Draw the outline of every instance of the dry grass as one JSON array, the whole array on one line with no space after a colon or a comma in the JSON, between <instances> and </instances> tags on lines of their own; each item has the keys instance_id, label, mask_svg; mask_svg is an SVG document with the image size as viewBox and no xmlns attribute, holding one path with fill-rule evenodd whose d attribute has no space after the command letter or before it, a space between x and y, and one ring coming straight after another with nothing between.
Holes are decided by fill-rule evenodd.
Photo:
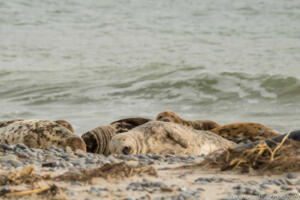
<instances>
[{"instance_id":1,"label":"dry grass","mask_svg":"<svg viewBox=\"0 0 300 200\"><path fill-rule=\"evenodd\" d=\"M28 184L32 184L33 183L41 180L42 178L41 176L34 174L33 175L34 167L32 166L28 166L19 171L12 171L6 175L0 175L0 185L5 185L9 184L16 185L24 183Z\"/></svg>"},{"instance_id":2,"label":"dry grass","mask_svg":"<svg viewBox=\"0 0 300 200\"><path fill-rule=\"evenodd\" d=\"M123 179L129 177L142 174L146 174L154 176L157 176L157 172L153 167L145 166L131 166L123 162L121 163L107 164L95 169L89 170L82 170L77 173L71 172L67 172L59 176L53 177L48 174L44 176L37 175L34 171L34 166L29 166L24 168L18 171L13 171L7 174L0 175L0 185L19 185L23 184L30 189L21 190L7 189L0 190L0 199L2 197L16 199L20 198L25 199L29 199L34 195L38 195L35 199L65 199L63 194L63 190L55 185L47 185L43 187L36 187L36 183L43 180L47 181L64 181L68 182L73 181L91 181L94 177L98 177L103 178L107 180Z\"/></svg>"},{"instance_id":3,"label":"dry grass","mask_svg":"<svg viewBox=\"0 0 300 200\"><path fill-rule=\"evenodd\" d=\"M288 139L288 135L279 143L273 147L269 147L266 143L260 143L252 148L238 151L230 149L222 153L218 153L208 156L204 161L199 164L194 165L190 166L184 166L184 168L193 168L197 167L214 168L218 168L223 171L226 170L237 170L241 172L246 173L255 170L256 172L267 173L273 173L278 174L288 172L293 172L300 171L300 142Z\"/></svg>"},{"instance_id":4,"label":"dry grass","mask_svg":"<svg viewBox=\"0 0 300 200\"><path fill-rule=\"evenodd\" d=\"M49 177L48 176L44 177L41 176L33 173L34 171L34 167L32 166L28 166L18 171L12 171L8 174L0 175L0 185L15 185L26 184L31 189L25 190L16 190L12 189L6 190L4 189L0 191L0 197L11 198L16 199L21 198L21 197L26 199L25 195L26 196L29 196L28 198L30 199L30 195L39 195L38 199L66 199L64 198L60 198L60 195L62 191L61 188L60 188L55 185L50 185L42 187L34 188L35 183L36 183L44 179L49 179Z\"/></svg>"}]
</instances>

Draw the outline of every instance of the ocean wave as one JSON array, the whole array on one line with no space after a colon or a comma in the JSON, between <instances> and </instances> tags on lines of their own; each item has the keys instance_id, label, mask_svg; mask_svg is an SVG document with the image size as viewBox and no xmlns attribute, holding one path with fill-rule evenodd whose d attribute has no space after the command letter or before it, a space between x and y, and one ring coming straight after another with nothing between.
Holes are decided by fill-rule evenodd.
<instances>
[{"instance_id":1,"label":"ocean wave","mask_svg":"<svg viewBox=\"0 0 300 200\"><path fill-rule=\"evenodd\" d=\"M160 77L159 79L155 79L140 81L122 82L119 88L114 85L116 87L114 91L109 94L113 96L132 97L149 99L154 98L162 100L164 99L193 100L198 102L217 101L253 100L266 100L291 101L298 101L300 98L300 82L298 78L294 77L279 75L274 75L260 74L256 75L237 72L229 72L213 73L201 72L203 73L190 74L190 79L183 75L178 74L177 78L171 77Z\"/></svg>"},{"instance_id":2,"label":"ocean wave","mask_svg":"<svg viewBox=\"0 0 300 200\"><path fill-rule=\"evenodd\" d=\"M219 101L246 101L250 103L264 101L293 102L300 101L300 80L296 77L282 75L252 74L237 72L224 72L216 73L208 72L203 68L198 69L194 68L181 68L160 70L155 68L151 71L145 70L137 74L123 75L121 79L111 74L106 74L101 76L101 72L92 74L84 75L80 72L77 77L63 79L60 77L42 81L47 78L45 74L41 74L38 78L29 80L18 73L19 76L9 75L15 79L9 78L3 79L0 84L0 96L4 99L14 102L21 102L25 104L37 105L51 103L75 104L90 103L98 103L123 99L132 101L141 99L165 102L187 102L193 104L208 104ZM0 76L5 76L7 73L0 73Z\"/></svg>"}]
</instances>

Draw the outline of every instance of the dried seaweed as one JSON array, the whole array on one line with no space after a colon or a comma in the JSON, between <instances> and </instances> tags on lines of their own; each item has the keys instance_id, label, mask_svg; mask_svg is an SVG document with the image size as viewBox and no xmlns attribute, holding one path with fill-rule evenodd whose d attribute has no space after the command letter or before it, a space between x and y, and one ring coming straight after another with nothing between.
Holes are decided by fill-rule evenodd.
<instances>
[{"instance_id":1,"label":"dried seaweed","mask_svg":"<svg viewBox=\"0 0 300 200\"><path fill-rule=\"evenodd\" d=\"M54 178L53 180L58 181L88 181L95 177L100 177L104 178L108 180L113 179L122 179L133 176L141 174L146 174L154 176L157 176L157 173L155 169L151 166L130 166L123 162L119 163L109 164L106 164L101 167L95 169L89 170L83 170L78 174L70 172L67 172Z\"/></svg>"},{"instance_id":2,"label":"dried seaweed","mask_svg":"<svg viewBox=\"0 0 300 200\"><path fill-rule=\"evenodd\" d=\"M268 146L266 142L259 143L255 146L249 149L239 150L228 149L228 150L222 153L218 153L208 156L205 160L198 164L191 166L185 166L185 168L203 167L214 168L218 168L221 170L238 170L242 172L249 172L253 169L258 172L282 173L300 171L300 142L294 140L288 139L288 134L283 140L272 147Z\"/></svg>"},{"instance_id":3,"label":"dried seaweed","mask_svg":"<svg viewBox=\"0 0 300 200\"><path fill-rule=\"evenodd\" d=\"M33 174L34 168L33 166L28 166L18 171L12 171L7 175L0 175L0 185L4 185L11 184L16 185L24 183L29 184L36 182L41 180L43 178L39 175Z\"/></svg>"}]
</instances>

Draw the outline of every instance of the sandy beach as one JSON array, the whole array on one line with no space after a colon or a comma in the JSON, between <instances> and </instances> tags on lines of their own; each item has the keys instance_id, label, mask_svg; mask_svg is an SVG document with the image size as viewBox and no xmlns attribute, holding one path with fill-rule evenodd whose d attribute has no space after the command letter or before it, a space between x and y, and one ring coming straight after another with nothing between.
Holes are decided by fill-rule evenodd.
<instances>
[{"instance_id":1,"label":"sandy beach","mask_svg":"<svg viewBox=\"0 0 300 200\"><path fill-rule=\"evenodd\" d=\"M5 145L0 145L0 160L1 164L0 171L0 199L71 199L86 200L91 199L156 200L169 199L173 200L198 199L220 199L224 200L247 199L300 199L300 182L299 173L286 173L278 175L266 174L262 175L252 172L244 174L234 171L221 171L217 169L206 169L202 167L187 167L203 161L203 155L190 155L180 156L168 155L164 156L156 155L133 155L127 156L123 155L106 157L102 155L87 153L81 151L73 152L68 148L60 149L53 146L46 150L29 148L21 144L9 146Z\"/></svg>"}]
</instances>

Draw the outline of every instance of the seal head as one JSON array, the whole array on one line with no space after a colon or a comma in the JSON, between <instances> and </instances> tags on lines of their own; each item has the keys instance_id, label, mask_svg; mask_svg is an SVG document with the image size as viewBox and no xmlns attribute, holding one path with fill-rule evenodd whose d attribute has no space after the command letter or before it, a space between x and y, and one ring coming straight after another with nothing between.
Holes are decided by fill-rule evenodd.
<instances>
[{"instance_id":1,"label":"seal head","mask_svg":"<svg viewBox=\"0 0 300 200\"><path fill-rule=\"evenodd\" d=\"M69 146L73 151L77 149L79 149L85 152L86 152L86 145L84 141L84 140L77 136L72 136L65 139L65 146Z\"/></svg>"}]
</instances>

